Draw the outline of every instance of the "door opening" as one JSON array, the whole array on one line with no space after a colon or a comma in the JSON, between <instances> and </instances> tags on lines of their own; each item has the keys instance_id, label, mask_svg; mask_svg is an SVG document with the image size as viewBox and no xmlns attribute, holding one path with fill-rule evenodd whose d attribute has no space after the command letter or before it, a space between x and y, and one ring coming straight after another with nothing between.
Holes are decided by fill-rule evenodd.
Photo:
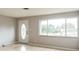
<instances>
[{"instance_id":1,"label":"door opening","mask_svg":"<svg viewBox=\"0 0 79 59\"><path fill-rule=\"evenodd\" d=\"M20 20L19 23L19 42L24 43L28 43L28 36L29 38L28 29L28 21L26 20Z\"/></svg>"}]
</instances>

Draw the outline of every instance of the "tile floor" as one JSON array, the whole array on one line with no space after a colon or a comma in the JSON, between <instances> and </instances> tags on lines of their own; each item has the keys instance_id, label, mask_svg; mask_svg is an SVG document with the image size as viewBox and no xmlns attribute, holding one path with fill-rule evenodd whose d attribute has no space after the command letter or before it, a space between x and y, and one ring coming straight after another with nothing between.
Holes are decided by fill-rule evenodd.
<instances>
[{"instance_id":1,"label":"tile floor","mask_svg":"<svg viewBox=\"0 0 79 59\"><path fill-rule=\"evenodd\" d=\"M59 51L61 50L47 48L39 47L27 45L21 44L12 44L14 45L10 45L6 47L0 47L0 51Z\"/></svg>"}]
</instances>

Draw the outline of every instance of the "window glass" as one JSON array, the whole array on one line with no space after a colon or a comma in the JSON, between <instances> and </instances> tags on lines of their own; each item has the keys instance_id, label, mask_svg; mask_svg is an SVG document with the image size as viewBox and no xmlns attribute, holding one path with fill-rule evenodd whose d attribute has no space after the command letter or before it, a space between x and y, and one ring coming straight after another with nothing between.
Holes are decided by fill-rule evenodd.
<instances>
[{"instance_id":1,"label":"window glass","mask_svg":"<svg viewBox=\"0 0 79 59\"><path fill-rule=\"evenodd\" d=\"M77 25L77 17L72 17L74 18L67 18L66 23L66 35L68 36L72 36L77 37L77 28L78 30Z\"/></svg>"},{"instance_id":2,"label":"window glass","mask_svg":"<svg viewBox=\"0 0 79 59\"><path fill-rule=\"evenodd\" d=\"M40 26L39 30L40 28L40 35L47 35L47 20L41 20L40 23L39 28Z\"/></svg>"},{"instance_id":3,"label":"window glass","mask_svg":"<svg viewBox=\"0 0 79 59\"><path fill-rule=\"evenodd\" d=\"M54 19L48 20L48 35L51 36L65 36L65 19L63 18L59 18L61 19Z\"/></svg>"}]
</instances>

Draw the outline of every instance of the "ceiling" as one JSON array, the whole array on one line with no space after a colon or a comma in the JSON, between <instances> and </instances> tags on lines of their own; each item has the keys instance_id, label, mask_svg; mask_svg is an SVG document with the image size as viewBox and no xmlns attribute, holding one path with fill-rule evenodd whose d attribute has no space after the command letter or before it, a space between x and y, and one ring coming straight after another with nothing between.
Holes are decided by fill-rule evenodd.
<instances>
[{"instance_id":1,"label":"ceiling","mask_svg":"<svg viewBox=\"0 0 79 59\"><path fill-rule=\"evenodd\" d=\"M20 18L18 17L23 17L34 16L39 15L52 14L64 12L75 11L79 10L79 8L30 8L27 10L22 9L24 8L0 8L0 15L8 16L13 17Z\"/></svg>"}]
</instances>

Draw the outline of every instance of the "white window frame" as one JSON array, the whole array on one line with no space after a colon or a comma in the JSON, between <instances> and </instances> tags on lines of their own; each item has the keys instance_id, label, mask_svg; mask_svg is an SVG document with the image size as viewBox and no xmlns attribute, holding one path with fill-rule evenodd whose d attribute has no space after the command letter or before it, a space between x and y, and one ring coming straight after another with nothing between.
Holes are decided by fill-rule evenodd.
<instances>
[{"instance_id":1,"label":"white window frame","mask_svg":"<svg viewBox=\"0 0 79 59\"><path fill-rule=\"evenodd\" d=\"M79 27L78 27L78 19L77 19L77 36L67 36L67 34L66 33L68 33L66 32L66 26L65 26L65 36L62 36L60 35L60 36L53 36L53 37L76 37L76 38L78 37L78 29ZM40 36L50 36L48 35L48 31L46 35L40 35L40 33L39 34ZM40 31L40 21L43 21L43 20L39 20L39 31ZM48 30L48 22L49 20L47 20L47 30ZM65 25L67 20L66 20L67 18L65 17ZM77 18L78 18L78 17Z\"/></svg>"}]
</instances>

